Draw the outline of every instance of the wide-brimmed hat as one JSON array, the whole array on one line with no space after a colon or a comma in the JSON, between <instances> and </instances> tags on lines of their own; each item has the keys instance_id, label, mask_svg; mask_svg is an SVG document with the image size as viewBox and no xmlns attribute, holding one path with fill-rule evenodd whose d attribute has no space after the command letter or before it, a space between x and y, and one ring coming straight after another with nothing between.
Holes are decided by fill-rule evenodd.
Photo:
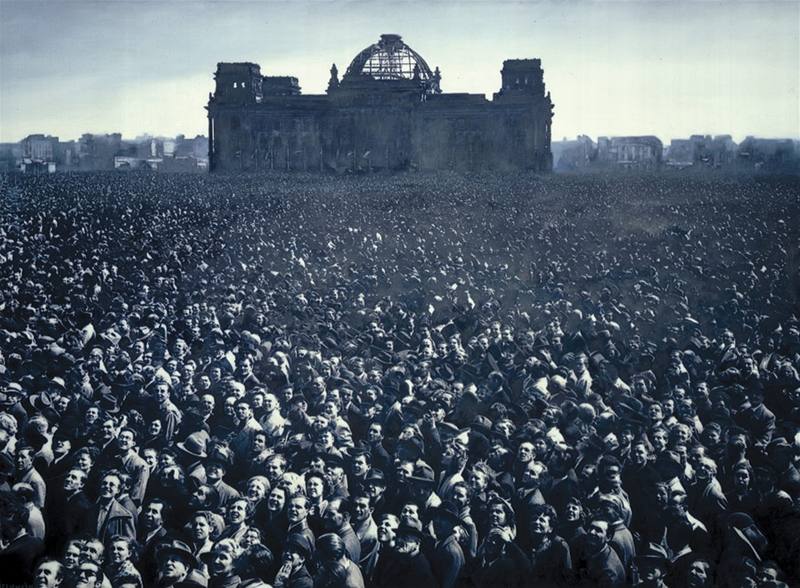
<instances>
[{"instance_id":1,"label":"wide-brimmed hat","mask_svg":"<svg viewBox=\"0 0 800 588\"><path fill-rule=\"evenodd\" d=\"M445 501L439 506L429 509L431 519L441 518L441 519L445 520L454 526L458 525L462 522L459 516L458 508L455 504L449 501Z\"/></svg>"},{"instance_id":2,"label":"wide-brimmed hat","mask_svg":"<svg viewBox=\"0 0 800 588\"><path fill-rule=\"evenodd\" d=\"M192 568L198 567L199 563L197 559L187 544L178 540L173 540L160 544L156 549L156 558L160 561L170 555L174 554L186 559L186 560Z\"/></svg>"},{"instance_id":3,"label":"wide-brimmed hat","mask_svg":"<svg viewBox=\"0 0 800 588\"><path fill-rule=\"evenodd\" d=\"M192 457L199 459L204 459L208 457L206 451L208 435L204 432L196 432L191 434L182 442L178 442L176 445L179 450Z\"/></svg>"}]
</instances>

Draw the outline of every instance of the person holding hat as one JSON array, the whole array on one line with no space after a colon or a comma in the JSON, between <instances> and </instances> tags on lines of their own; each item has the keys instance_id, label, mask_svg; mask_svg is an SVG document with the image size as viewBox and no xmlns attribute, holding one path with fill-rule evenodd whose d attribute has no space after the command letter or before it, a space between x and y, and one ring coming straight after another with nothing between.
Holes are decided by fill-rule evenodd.
<instances>
[{"instance_id":1,"label":"person holding hat","mask_svg":"<svg viewBox=\"0 0 800 588\"><path fill-rule=\"evenodd\" d=\"M302 534L290 534L286 540L282 558L283 563L276 576L273 583L273 588L314 588L314 581L306 565L312 555L312 548L306 536Z\"/></svg>"}]
</instances>

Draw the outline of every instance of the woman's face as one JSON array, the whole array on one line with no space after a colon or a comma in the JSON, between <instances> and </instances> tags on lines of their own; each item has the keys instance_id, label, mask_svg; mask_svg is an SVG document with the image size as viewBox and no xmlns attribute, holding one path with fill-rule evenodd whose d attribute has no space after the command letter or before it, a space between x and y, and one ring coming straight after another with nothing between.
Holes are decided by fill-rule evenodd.
<instances>
[{"instance_id":1,"label":"woman's face","mask_svg":"<svg viewBox=\"0 0 800 588\"><path fill-rule=\"evenodd\" d=\"M278 512L282 511L285 505L286 500L286 496L284 491L280 488L273 488L269 495L267 502L267 506L270 511L274 512Z\"/></svg>"},{"instance_id":2,"label":"woman's face","mask_svg":"<svg viewBox=\"0 0 800 588\"><path fill-rule=\"evenodd\" d=\"M117 541L112 544L111 553L111 559L113 563L117 564L121 564L129 559L130 555L130 551L128 543L125 541Z\"/></svg>"},{"instance_id":3,"label":"woman's face","mask_svg":"<svg viewBox=\"0 0 800 588\"><path fill-rule=\"evenodd\" d=\"M490 522L492 527L499 527L507 525L507 519L505 510L502 505L498 504L493 504L490 508L489 514Z\"/></svg>"},{"instance_id":4,"label":"woman's face","mask_svg":"<svg viewBox=\"0 0 800 588\"><path fill-rule=\"evenodd\" d=\"M78 458L77 462L77 466L83 471L87 473L91 470L92 466L92 459L88 453L82 453Z\"/></svg>"},{"instance_id":5,"label":"woman's face","mask_svg":"<svg viewBox=\"0 0 800 588\"><path fill-rule=\"evenodd\" d=\"M223 550L218 550L214 552L212 560L212 573L216 576L221 576L229 574L233 568L234 560L231 554Z\"/></svg>"},{"instance_id":6,"label":"woman's face","mask_svg":"<svg viewBox=\"0 0 800 588\"><path fill-rule=\"evenodd\" d=\"M306 490L309 497L313 499L320 498L322 497L324 487L322 481L316 477L312 477L307 480L306 485Z\"/></svg>"},{"instance_id":7,"label":"woman's face","mask_svg":"<svg viewBox=\"0 0 800 588\"><path fill-rule=\"evenodd\" d=\"M262 481L258 480L252 480L248 483L247 492L248 498L254 502L260 501L264 497L266 493L266 489Z\"/></svg>"},{"instance_id":8,"label":"woman's face","mask_svg":"<svg viewBox=\"0 0 800 588\"><path fill-rule=\"evenodd\" d=\"M750 485L750 475L748 471L744 469L739 469L734 472L734 482L737 488L743 490L748 489Z\"/></svg>"}]
</instances>

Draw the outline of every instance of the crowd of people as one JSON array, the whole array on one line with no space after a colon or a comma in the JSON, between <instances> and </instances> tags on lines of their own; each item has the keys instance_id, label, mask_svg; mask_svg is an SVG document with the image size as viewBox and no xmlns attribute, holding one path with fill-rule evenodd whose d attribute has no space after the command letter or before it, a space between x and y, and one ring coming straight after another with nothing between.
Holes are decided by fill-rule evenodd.
<instances>
[{"instance_id":1,"label":"crowd of people","mask_svg":"<svg viewBox=\"0 0 800 588\"><path fill-rule=\"evenodd\" d=\"M352 177L68 174L0 179L0 584L57 588L228 587L323 588L455 588L597 586L776 588L800 583L800 259L798 221L800 186L791 180L648 176L405 175Z\"/></svg>"}]
</instances>

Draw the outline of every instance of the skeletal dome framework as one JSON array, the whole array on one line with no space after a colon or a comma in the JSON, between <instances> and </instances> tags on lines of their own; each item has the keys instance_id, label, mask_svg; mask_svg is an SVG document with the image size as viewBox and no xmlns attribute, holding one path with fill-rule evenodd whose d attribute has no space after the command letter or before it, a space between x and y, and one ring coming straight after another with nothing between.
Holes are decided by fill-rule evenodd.
<instances>
[{"instance_id":1,"label":"skeletal dome framework","mask_svg":"<svg viewBox=\"0 0 800 588\"><path fill-rule=\"evenodd\" d=\"M376 80L397 80L406 79L410 80L416 78L422 81L430 81L434 75L429 66L421 56L403 42L400 35L392 34L383 34L378 42L361 51L353 60L347 70L345 77L352 77L366 75Z\"/></svg>"}]
</instances>

